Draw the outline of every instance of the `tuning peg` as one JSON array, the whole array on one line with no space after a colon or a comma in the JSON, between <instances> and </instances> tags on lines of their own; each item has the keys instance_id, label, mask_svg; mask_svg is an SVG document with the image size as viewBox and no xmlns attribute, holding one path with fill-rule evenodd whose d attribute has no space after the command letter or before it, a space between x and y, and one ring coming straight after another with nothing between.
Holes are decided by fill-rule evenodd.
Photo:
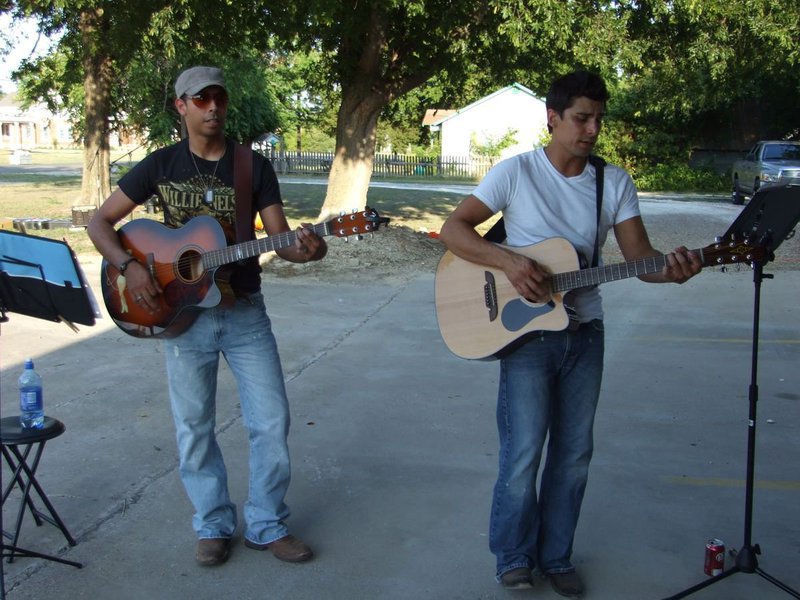
<instances>
[{"instance_id":1,"label":"tuning peg","mask_svg":"<svg viewBox=\"0 0 800 600\"><path fill-rule=\"evenodd\" d=\"M360 241L364 239L364 236L360 234L356 234L354 237L355 237L356 241Z\"/></svg>"}]
</instances>

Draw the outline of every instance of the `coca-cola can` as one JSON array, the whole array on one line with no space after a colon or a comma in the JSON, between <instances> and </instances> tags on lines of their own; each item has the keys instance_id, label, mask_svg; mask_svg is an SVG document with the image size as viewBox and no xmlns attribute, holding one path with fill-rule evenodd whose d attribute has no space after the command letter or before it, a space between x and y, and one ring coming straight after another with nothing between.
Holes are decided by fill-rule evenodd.
<instances>
[{"instance_id":1,"label":"coca-cola can","mask_svg":"<svg viewBox=\"0 0 800 600\"><path fill-rule=\"evenodd\" d=\"M716 539L711 539L707 541L705 548L705 556L704 571L707 576L715 576L720 575L724 571L725 559L725 546L722 540Z\"/></svg>"}]
</instances>

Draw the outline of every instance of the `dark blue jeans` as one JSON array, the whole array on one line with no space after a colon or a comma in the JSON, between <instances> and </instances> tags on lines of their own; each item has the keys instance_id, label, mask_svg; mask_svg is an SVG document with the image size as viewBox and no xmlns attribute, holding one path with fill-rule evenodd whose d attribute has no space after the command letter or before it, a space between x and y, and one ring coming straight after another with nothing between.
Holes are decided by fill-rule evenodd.
<instances>
[{"instance_id":1,"label":"dark blue jeans","mask_svg":"<svg viewBox=\"0 0 800 600\"><path fill-rule=\"evenodd\" d=\"M520 567L536 568L545 573L569 572L575 570L571 562L572 546L588 475L588 469L593 449L593 426L602 378L604 347L603 321L595 320L574 331L542 332L501 361L497 411L497 422L500 440L499 473L494 492L490 524L490 548L497 558L497 577L512 569ZM538 496L536 486L540 462L549 432L546 460Z\"/></svg>"}]
</instances>

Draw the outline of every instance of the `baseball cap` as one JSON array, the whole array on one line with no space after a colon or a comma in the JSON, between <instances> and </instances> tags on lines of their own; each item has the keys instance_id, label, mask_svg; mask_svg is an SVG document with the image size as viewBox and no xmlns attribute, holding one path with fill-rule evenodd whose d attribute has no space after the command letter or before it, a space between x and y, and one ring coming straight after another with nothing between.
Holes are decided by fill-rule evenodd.
<instances>
[{"instance_id":1,"label":"baseball cap","mask_svg":"<svg viewBox=\"0 0 800 600\"><path fill-rule=\"evenodd\" d=\"M193 95L210 86L220 86L227 91L222 71L221 69L215 67L201 66L196 66L184 70L178 77L175 84L175 89L176 97L180 98L185 95Z\"/></svg>"}]
</instances>

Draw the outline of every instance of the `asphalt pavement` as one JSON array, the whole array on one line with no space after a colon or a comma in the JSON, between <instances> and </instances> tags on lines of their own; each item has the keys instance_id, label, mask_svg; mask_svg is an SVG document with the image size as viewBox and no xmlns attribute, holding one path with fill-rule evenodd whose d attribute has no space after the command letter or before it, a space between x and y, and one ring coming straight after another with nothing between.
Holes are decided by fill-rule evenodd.
<instances>
[{"instance_id":1,"label":"asphalt pavement","mask_svg":"<svg viewBox=\"0 0 800 600\"><path fill-rule=\"evenodd\" d=\"M239 532L229 562L215 569L196 566L190 507L179 480L160 341L129 338L106 317L74 334L64 325L11 314L0 335L2 416L17 414L16 380L26 356L33 357L45 383L46 413L66 423L66 433L47 443L38 477L78 544L72 548L49 523L38 527L26 516L18 545L83 563L82 569L37 559L19 558L4 566L8 599L144 599L451 599L558 598L544 581L529 592L505 592L494 580L494 559L488 549L488 514L497 461L494 409L498 363L465 361L451 354L438 335L431 272L409 279L338 281L264 278L263 287L282 355L293 419L290 442L293 464L289 530L315 547L316 559L296 566L244 547ZM745 482L752 371L755 286L749 269L708 270L683 286L646 284L630 279L604 285L607 340L605 379L596 424L596 450L572 559L587 583L586 599L663 599L706 579L703 570L705 540L718 537L736 551L745 543ZM760 568L795 589L800 589L800 344L799 271L789 270L763 282L760 298L754 505L750 540L761 547ZM231 495L241 510L247 487L247 444L231 374L223 367L219 380L218 433L229 470ZM738 573L694 595L698 600L775 599L788 596L760 574ZM99 301L99 260L81 260ZM5 527L16 508L13 494L4 507Z\"/></svg>"}]
</instances>

